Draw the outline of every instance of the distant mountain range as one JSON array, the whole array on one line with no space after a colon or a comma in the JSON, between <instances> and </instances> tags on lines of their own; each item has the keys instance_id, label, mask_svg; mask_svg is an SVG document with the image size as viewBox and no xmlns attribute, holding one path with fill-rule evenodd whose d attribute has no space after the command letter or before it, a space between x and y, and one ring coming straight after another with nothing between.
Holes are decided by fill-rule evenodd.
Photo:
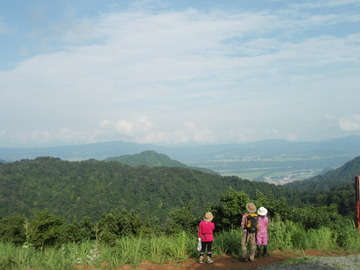
<instances>
[{"instance_id":1,"label":"distant mountain range","mask_svg":"<svg viewBox=\"0 0 360 270\"><path fill-rule=\"evenodd\" d=\"M163 154L188 166L205 168L216 172L222 175L235 175L245 179L264 181L278 184L282 184L297 180L303 180L341 166L346 162L360 155L360 136L352 136L325 141L315 142L291 142L283 140L270 140L239 144L179 146L168 147L158 145L123 142L107 142L79 145L33 148L0 148L0 159L10 161L25 159L31 159L41 156L49 156L71 161L75 161L91 159L103 160L113 157L138 154L145 151L150 150Z\"/></svg>"}]
</instances>

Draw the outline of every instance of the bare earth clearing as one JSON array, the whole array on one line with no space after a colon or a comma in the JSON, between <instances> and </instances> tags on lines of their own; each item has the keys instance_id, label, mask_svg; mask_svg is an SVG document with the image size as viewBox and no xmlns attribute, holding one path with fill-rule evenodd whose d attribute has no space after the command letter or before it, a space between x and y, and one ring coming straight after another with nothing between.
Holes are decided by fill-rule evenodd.
<instances>
[{"instance_id":1,"label":"bare earth clearing","mask_svg":"<svg viewBox=\"0 0 360 270\"><path fill-rule=\"evenodd\" d=\"M229 255L224 255L220 257L214 257L214 264L200 264L193 259L188 259L187 261L180 263L159 264L149 263L145 262L136 267L131 266L127 265L118 270L165 270L169 269L184 270L196 269L194 270L209 269L224 269L228 270L245 269L252 269L263 266L269 265L288 259L307 256L346 256L355 253L343 251L328 251L309 250L300 252L276 251L272 252L270 256L259 258L252 262L241 263L240 257L231 256Z\"/></svg>"}]
</instances>

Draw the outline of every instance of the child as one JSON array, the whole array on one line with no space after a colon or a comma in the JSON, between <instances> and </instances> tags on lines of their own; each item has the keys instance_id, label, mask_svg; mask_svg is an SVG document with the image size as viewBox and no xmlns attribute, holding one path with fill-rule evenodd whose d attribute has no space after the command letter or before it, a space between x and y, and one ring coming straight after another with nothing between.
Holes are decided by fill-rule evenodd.
<instances>
[{"instance_id":1,"label":"child","mask_svg":"<svg viewBox=\"0 0 360 270\"><path fill-rule=\"evenodd\" d=\"M257 245L257 257L266 256L267 256L267 252L268 238L267 228L269 224L269 221L267 215L268 210L264 207L260 207L257 212L259 216L258 220L258 224ZM263 252L261 255L261 246L263 246Z\"/></svg>"},{"instance_id":2,"label":"child","mask_svg":"<svg viewBox=\"0 0 360 270\"><path fill-rule=\"evenodd\" d=\"M198 238L201 238L201 247L200 254L199 263L203 263L205 258L205 249L207 252L207 263L213 263L212 256L212 244L214 239L213 234L214 229L215 231L215 224L211 221L213 220L213 216L211 212L207 212L204 217L204 220L200 222L198 230Z\"/></svg>"}]
</instances>

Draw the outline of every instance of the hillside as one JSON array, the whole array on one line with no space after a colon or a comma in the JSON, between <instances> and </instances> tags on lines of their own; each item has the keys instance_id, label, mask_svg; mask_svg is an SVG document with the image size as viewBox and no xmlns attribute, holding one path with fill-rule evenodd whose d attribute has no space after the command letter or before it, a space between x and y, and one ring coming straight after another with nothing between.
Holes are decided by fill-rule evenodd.
<instances>
[{"instance_id":1,"label":"hillside","mask_svg":"<svg viewBox=\"0 0 360 270\"><path fill-rule=\"evenodd\" d=\"M130 155L126 155L115 157L111 157L104 160L107 161L117 161L126 164L130 166L137 166L144 165L150 167L164 166L171 167L183 167L183 168L187 167L186 165L178 161L171 159L166 155L157 153L157 152L150 150L146 151L144 151L138 154Z\"/></svg>"},{"instance_id":2,"label":"hillside","mask_svg":"<svg viewBox=\"0 0 360 270\"><path fill-rule=\"evenodd\" d=\"M161 166L172 167L178 167L195 169L209 173L217 174L213 171L208 169L196 167L190 167L178 161L169 158L167 155L161 154L151 150L147 150L142 152L138 154L130 155L125 155L117 157L111 157L104 160L107 161L117 161L128 165L133 167L140 166L157 167Z\"/></svg>"},{"instance_id":3,"label":"hillside","mask_svg":"<svg viewBox=\"0 0 360 270\"><path fill-rule=\"evenodd\" d=\"M2 164L0 168L0 215L7 215L15 213L30 215L34 210L47 208L52 212L70 220L75 218L80 219L86 215L97 220L105 211L126 209L135 211L141 216L157 222L164 221L168 212L175 207L182 207L190 204L194 212L201 213L208 204L219 202L219 195L227 193L229 187L246 192L251 196L255 195L256 190L260 190L265 194L273 194L276 199L282 196L292 197L294 192L283 187L270 184L243 180L237 177L223 177L218 175L204 173L197 170L177 167L158 167L150 168L145 166L133 167L114 161L101 161L91 160L76 162L64 161L57 158L41 157L32 160L25 160Z\"/></svg>"},{"instance_id":4,"label":"hillside","mask_svg":"<svg viewBox=\"0 0 360 270\"><path fill-rule=\"evenodd\" d=\"M293 142L282 140L270 140L247 143L212 145L201 145L165 146L116 141L96 143L81 145L74 145L51 147L23 148L0 148L0 159L11 161L26 159L33 159L40 156L46 156L57 157L63 160L75 161L93 159L102 160L112 157L117 157L127 155L134 155L149 150L161 153L190 167L197 168L205 168L220 174L236 176L240 178L279 184L283 184L296 180L303 180L320 174L325 170L338 168L346 162L360 155L360 136L351 136L326 141L314 142Z\"/></svg>"},{"instance_id":5,"label":"hillside","mask_svg":"<svg viewBox=\"0 0 360 270\"><path fill-rule=\"evenodd\" d=\"M337 169L328 171L325 174L313 177L303 181L296 181L284 185L285 187L293 189L299 191L327 191L337 186L348 185L346 184L354 183L354 179L356 175L360 175L360 156L352 160L347 162L342 166Z\"/></svg>"}]
</instances>

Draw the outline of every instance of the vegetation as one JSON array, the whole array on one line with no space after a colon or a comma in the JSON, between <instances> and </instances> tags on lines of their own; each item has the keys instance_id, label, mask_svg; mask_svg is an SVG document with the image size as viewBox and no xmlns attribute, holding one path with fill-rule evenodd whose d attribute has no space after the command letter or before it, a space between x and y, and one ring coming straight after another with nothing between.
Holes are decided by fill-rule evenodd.
<instances>
[{"instance_id":1,"label":"vegetation","mask_svg":"<svg viewBox=\"0 0 360 270\"><path fill-rule=\"evenodd\" d=\"M0 160L12 161L41 156L51 156L58 157L64 160L84 160L92 158L100 160L110 157L116 157L122 155L136 154L150 149L169 156L189 166L207 168L224 175L236 175L241 178L278 184L282 184L297 180L303 180L319 174L326 168L336 168L359 155L360 141L360 136L350 136L321 142L292 142L281 140L271 140L237 144L209 145L198 145L171 147L117 141L87 144L83 145L73 145L53 147L25 148L0 148ZM252 172L258 172L255 176Z\"/></svg>"},{"instance_id":2,"label":"vegetation","mask_svg":"<svg viewBox=\"0 0 360 270\"><path fill-rule=\"evenodd\" d=\"M61 246L45 248L41 252L33 248L21 247L5 242L0 242L0 269L64 269L75 269L78 265L104 269L116 269L127 264L138 265L141 261L146 261L161 264L168 262L182 262L189 258L194 258L199 255L196 250L197 239L195 235L183 232L170 235L162 234L141 234L137 236L126 236L118 238L112 246L96 241L85 241L78 243L66 243ZM316 230L306 230L300 225L296 223L274 219L269 228L269 250L294 250L317 249L325 251L336 249L360 252L360 235L354 228L354 224L348 223L340 231L334 228L322 227ZM215 256L223 254L240 255L241 230L235 230L216 232L213 251Z\"/></svg>"},{"instance_id":3,"label":"vegetation","mask_svg":"<svg viewBox=\"0 0 360 270\"><path fill-rule=\"evenodd\" d=\"M257 190L278 198L282 197L293 198L296 191L270 184L243 180L237 177L224 177L186 168L174 167L156 167L152 168L145 166L132 167L115 161L103 161L91 160L76 162L63 161L57 158L45 157L40 157L33 160L24 160L0 165L0 215L6 216L15 213L29 217L37 210L47 209L52 213L60 216L68 221L79 220L86 216L94 220L99 219L103 213L112 211L117 212L124 210L132 211L142 217L160 225L164 224L168 214L174 208L191 205L192 214L199 216L208 204L218 202L220 195L227 192L228 187L242 191L254 197Z\"/></svg>"},{"instance_id":4,"label":"vegetation","mask_svg":"<svg viewBox=\"0 0 360 270\"><path fill-rule=\"evenodd\" d=\"M0 269L74 269L78 264L105 269L113 269L129 263L135 265L145 260L156 263L182 261L196 256L197 228L204 212L213 211L216 227L214 249L215 255L226 254L239 255L241 234L239 226L247 202L254 201L257 206L264 206L268 209L271 222L269 229L270 239L269 250L284 249L290 250L319 249L327 250L338 249L360 252L360 236L353 221L355 194L353 184L332 187L330 191L317 192L292 190L286 187L244 180L237 177L225 177L185 168L163 166L151 168L144 166L133 167L114 161L102 161L90 160L78 162L71 162L49 157L41 157L34 160L24 160L0 165ZM345 165L347 169L357 168L360 159L358 158ZM348 176L339 172L339 178Z\"/></svg>"},{"instance_id":5,"label":"vegetation","mask_svg":"<svg viewBox=\"0 0 360 270\"><path fill-rule=\"evenodd\" d=\"M178 161L171 159L166 155L157 153L157 152L151 150L147 150L142 152L138 154L130 155L126 155L115 157L105 159L105 161L117 161L127 165L135 167L137 166L160 167L158 166L173 167L177 167L193 169L198 170L209 173L218 174L211 170L204 168L194 167L190 167Z\"/></svg>"},{"instance_id":6,"label":"vegetation","mask_svg":"<svg viewBox=\"0 0 360 270\"><path fill-rule=\"evenodd\" d=\"M117 161L130 166L138 166L142 165L150 167L162 166L173 167L181 167L185 168L188 167L184 164L178 161L170 159L169 157L163 154L160 154L154 151L150 150L146 151L144 151L138 154L130 155L126 155L115 157L113 157L105 159L105 161Z\"/></svg>"},{"instance_id":7,"label":"vegetation","mask_svg":"<svg viewBox=\"0 0 360 270\"><path fill-rule=\"evenodd\" d=\"M173 208L169 214L164 228L140 218L137 214L123 210L119 212L104 212L100 219L94 221L88 217L84 217L81 221L67 222L46 210L37 211L30 219L24 216L8 216L0 218L0 240L19 245L24 243L37 249L42 247L59 246L71 242L78 242L94 240L111 245L115 245L117 239L128 236L148 235L162 233L169 235L184 232L196 235L198 223L202 218L191 215L191 207ZM336 205L326 206L312 206L300 207L290 206L285 199L278 200L267 197L258 191L255 202L258 206L265 205L268 210L270 219L285 221L298 224L306 230L317 229L322 227L337 228L343 224L346 219L339 214ZM230 188L227 194L222 195L219 204L215 204L207 209L213 212L216 222L217 231L228 231L239 228L242 216L245 211L245 204L251 200L247 194Z\"/></svg>"},{"instance_id":8,"label":"vegetation","mask_svg":"<svg viewBox=\"0 0 360 270\"><path fill-rule=\"evenodd\" d=\"M336 170L332 170L327 172L323 175L316 176L306 180L302 181L295 181L290 183L283 186L300 191L306 191L310 190L315 191L326 191L331 189L340 185L345 185L350 183L354 183L354 177L360 174L360 157L359 157L347 162L342 166Z\"/></svg>"}]
</instances>

